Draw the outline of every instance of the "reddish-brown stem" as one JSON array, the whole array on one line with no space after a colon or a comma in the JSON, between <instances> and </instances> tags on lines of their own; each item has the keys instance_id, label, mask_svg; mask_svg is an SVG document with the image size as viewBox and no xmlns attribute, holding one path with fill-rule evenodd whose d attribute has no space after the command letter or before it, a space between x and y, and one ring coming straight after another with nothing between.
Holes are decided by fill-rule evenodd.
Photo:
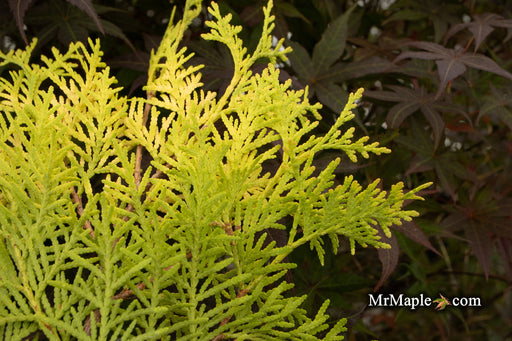
<instances>
[{"instance_id":1,"label":"reddish-brown stem","mask_svg":"<svg viewBox=\"0 0 512 341\"><path fill-rule=\"evenodd\" d=\"M122 299L126 299L132 296L133 294L133 290L124 288L119 294L118 294L110 298L113 300ZM143 290L146 288L146 284L143 282L136 284L137 289L142 290ZM151 283L152 282L152 278L150 278Z\"/></svg>"},{"instance_id":2,"label":"reddish-brown stem","mask_svg":"<svg viewBox=\"0 0 512 341\"><path fill-rule=\"evenodd\" d=\"M142 145L138 145L136 149L136 155L134 175L135 181L137 187L137 189L140 184L141 180L141 165L142 159L143 147ZM147 101L149 101L145 103L143 115L143 127L145 127L147 123L149 116L151 108L151 104L147 103L154 97L155 93L151 91L147 91Z\"/></svg>"},{"instance_id":3,"label":"reddish-brown stem","mask_svg":"<svg viewBox=\"0 0 512 341\"><path fill-rule=\"evenodd\" d=\"M227 234L231 236L233 235L233 227L228 223L224 223L216 221L211 223L210 222L210 226L219 226L223 228L226 233ZM237 299L238 298L245 296L249 291L249 289L245 288L247 289L240 290L237 295ZM230 320L232 316L231 314L230 316L226 317L222 322L221 320L220 326L226 325ZM224 339L226 335L222 334L220 334L214 338L213 341L219 341ZM241 230L241 226L237 225L235 225L235 231L237 231ZM236 245L234 241L233 242L232 240L231 244L234 248Z\"/></svg>"},{"instance_id":4,"label":"reddish-brown stem","mask_svg":"<svg viewBox=\"0 0 512 341\"><path fill-rule=\"evenodd\" d=\"M474 39L474 36L472 36L470 40L468 42L464 49L464 52L462 53L466 53L467 51Z\"/></svg>"},{"instance_id":5,"label":"reddish-brown stem","mask_svg":"<svg viewBox=\"0 0 512 341\"><path fill-rule=\"evenodd\" d=\"M246 289L242 289L244 290L239 291L237 295L237 299L238 298L245 296L248 292L250 290ZM233 315L226 317L220 324L220 326L222 326L228 323L230 320L232 316ZM219 341L224 339L226 335L220 334L219 335L215 337L212 341Z\"/></svg>"},{"instance_id":6,"label":"reddish-brown stem","mask_svg":"<svg viewBox=\"0 0 512 341\"><path fill-rule=\"evenodd\" d=\"M82 216L84 211L81 198L78 195L74 187L72 187L72 198L73 202L77 204L77 212L80 218ZM96 237L95 236L94 230L89 220L86 220L83 227L84 229L89 230L89 232L92 238Z\"/></svg>"},{"instance_id":7,"label":"reddish-brown stem","mask_svg":"<svg viewBox=\"0 0 512 341\"><path fill-rule=\"evenodd\" d=\"M160 170L158 170L150 177L154 179L160 178L165 174ZM125 211L132 212L134 211L134 208L133 204L129 203ZM149 191L151 189L152 185L153 184L148 183L145 188L144 191L145 192ZM123 219L125 221L129 220L128 216L124 216Z\"/></svg>"},{"instance_id":8,"label":"reddish-brown stem","mask_svg":"<svg viewBox=\"0 0 512 341\"><path fill-rule=\"evenodd\" d=\"M89 336L91 335L91 320L89 315L86 320L84 324L83 328L86 334ZM99 310L100 309L95 309L94 312L94 316L96 323L99 323L101 319L101 314Z\"/></svg>"}]
</instances>

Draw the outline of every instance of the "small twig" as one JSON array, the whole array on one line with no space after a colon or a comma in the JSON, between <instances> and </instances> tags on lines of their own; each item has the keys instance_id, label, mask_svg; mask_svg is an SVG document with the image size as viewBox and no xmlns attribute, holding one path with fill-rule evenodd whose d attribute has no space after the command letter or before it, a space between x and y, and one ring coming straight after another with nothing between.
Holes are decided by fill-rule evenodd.
<instances>
[{"instance_id":1,"label":"small twig","mask_svg":"<svg viewBox=\"0 0 512 341\"><path fill-rule=\"evenodd\" d=\"M120 293L110 298L114 300L119 299L126 299L130 297L134 294L133 290L124 288ZM146 284L143 282L136 284L136 286L139 290L143 290L146 288ZM171 265L166 268L163 270L167 271L174 267L174 265ZM152 283L154 278L150 277L150 278L150 283Z\"/></svg>"},{"instance_id":2,"label":"small twig","mask_svg":"<svg viewBox=\"0 0 512 341\"><path fill-rule=\"evenodd\" d=\"M137 189L140 184L141 180L141 167L143 147L142 145L138 145L136 151L135 169L134 172L135 182L137 187ZM142 125L143 123L143 127L145 127L150 114L151 106L152 105L147 102L146 102L144 107L143 120ZM151 100L154 97L155 93L151 91L147 91L147 101Z\"/></svg>"},{"instance_id":3,"label":"small twig","mask_svg":"<svg viewBox=\"0 0 512 341\"><path fill-rule=\"evenodd\" d=\"M227 235L232 236L233 236L233 229L230 223L224 223L216 221L209 224L211 226L219 226L223 228ZM235 230L239 230L242 228L239 226L235 226ZM235 246L235 242L233 240L230 245Z\"/></svg>"},{"instance_id":4,"label":"small twig","mask_svg":"<svg viewBox=\"0 0 512 341\"><path fill-rule=\"evenodd\" d=\"M122 299L126 299L132 296L133 294L133 290L124 288L119 294L118 294L110 298L113 300ZM146 288L146 284L143 282L136 284L137 289L142 290L143 290ZM152 278L150 278L151 283L152 282Z\"/></svg>"},{"instance_id":5,"label":"small twig","mask_svg":"<svg viewBox=\"0 0 512 341\"><path fill-rule=\"evenodd\" d=\"M82 217L84 211L81 198L80 198L76 192L75 187L72 187L72 198L73 202L77 204L77 212L80 218L81 217ZM87 230L88 229L90 234L92 238L95 238L95 235L94 230L89 220L86 220L84 224L83 228Z\"/></svg>"},{"instance_id":6,"label":"small twig","mask_svg":"<svg viewBox=\"0 0 512 341\"><path fill-rule=\"evenodd\" d=\"M249 289L244 289L240 291L239 291L237 295L237 298L240 298L246 295L249 291ZM230 320L232 316L233 315L231 315L227 317L220 323L219 327L227 324ZM212 341L219 341L224 339L226 335L222 334L217 335Z\"/></svg>"},{"instance_id":7,"label":"small twig","mask_svg":"<svg viewBox=\"0 0 512 341\"><path fill-rule=\"evenodd\" d=\"M465 54L469 48L474 39L474 36L472 36L470 40L468 42L464 49L463 54Z\"/></svg>"},{"instance_id":8,"label":"small twig","mask_svg":"<svg viewBox=\"0 0 512 341\"><path fill-rule=\"evenodd\" d=\"M157 170L151 177L152 179L156 179L161 178L164 174L161 170ZM134 207L133 204L129 203L125 211L132 212L134 211ZM148 192L152 187L153 185L150 183L148 183L145 188L144 191L144 192ZM129 217L125 215L122 219L125 221L128 221ZM166 166L170 167L169 165Z\"/></svg>"},{"instance_id":9,"label":"small twig","mask_svg":"<svg viewBox=\"0 0 512 341\"><path fill-rule=\"evenodd\" d=\"M83 328L87 335L90 336L91 334L91 320L90 316L88 316L84 324ZM98 308L94 310L94 315L96 323L99 323L101 319L101 314Z\"/></svg>"},{"instance_id":10,"label":"small twig","mask_svg":"<svg viewBox=\"0 0 512 341\"><path fill-rule=\"evenodd\" d=\"M216 221L211 223L210 222L210 226L219 226L223 228L227 235L232 236L234 232L233 229L232 225L229 223L224 223ZM250 290L247 288L240 290L237 295L237 299L238 298L245 296L249 291ZM226 325L230 320L233 315L231 315L227 317L220 323L219 327ZM212 341L219 341L224 339L225 335L221 333L221 334L217 335ZM241 226L239 225L235 225L235 231L239 231L241 230ZM236 245L234 241L233 242L232 240L231 244L234 248Z\"/></svg>"}]
</instances>

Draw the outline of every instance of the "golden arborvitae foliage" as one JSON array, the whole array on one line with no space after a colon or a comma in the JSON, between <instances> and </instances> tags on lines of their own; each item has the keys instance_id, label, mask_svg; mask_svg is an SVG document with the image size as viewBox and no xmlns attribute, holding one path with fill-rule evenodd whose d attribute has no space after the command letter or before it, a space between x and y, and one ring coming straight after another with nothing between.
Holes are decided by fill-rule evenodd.
<instances>
[{"instance_id":1,"label":"golden arborvitae foliage","mask_svg":"<svg viewBox=\"0 0 512 341\"><path fill-rule=\"evenodd\" d=\"M222 95L202 91L200 67L186 64L191 55L178 45L187 27L201 9L201 1L188 1L183 19L169 26L159 49L152 54L146 98L120 98L101 56L99 42L72 44L64 55L55 50L38 65L28 62L35 42L25 50L0 55L0 66L10 64L13 70L0 83L0 338L4 340L40 339L59 340L342 340L344 319L329 328L326 302L312 319L299 307L306 297L294 297L286 293L293 285L281 280L286 271L295 266L284 261L295 248L308 242L323 263L322 238L328 236L337 250L339 235L349 238L353 254L356 244L384 247L374 227L377 223L389 235L389 226L411 218L416 212L400 210L404 200L416 198L417 189L404 194L400 183L387 193L377 188L377 181L364 188L349 176L335 188L333 172L340 159L333 160L326 168L314 174L314 156L325 149L346 153L351 159L389 151L363 138L353 142L353 130L340 131L342 124L354 117L351 112L362 91L352 94L334 126L323 137L311 134L318 124L318 105L309 103L306 92L290 90L290 83L281 84L274 64L289 52L271 44L272 21L271 3L264 9L265 19L261 40L253 53L248 53L237 35L241 28L230 24L230 16L222 17L215 3L209 10L213 20L207 23L212 30L203 38L225 44L231 52L235 70L231 83ZM288 241L282 248L265 241L267 228L287 229ZM257 60L269 59L268 68L256 75L249 70ZM263 163L272 159L280 165L272 173L263 171ZM293 223L287 227L279 223L283 217L291 217ZM150 167L143 166L143 154L150 160Z\"/></svg>"}]
</instances>

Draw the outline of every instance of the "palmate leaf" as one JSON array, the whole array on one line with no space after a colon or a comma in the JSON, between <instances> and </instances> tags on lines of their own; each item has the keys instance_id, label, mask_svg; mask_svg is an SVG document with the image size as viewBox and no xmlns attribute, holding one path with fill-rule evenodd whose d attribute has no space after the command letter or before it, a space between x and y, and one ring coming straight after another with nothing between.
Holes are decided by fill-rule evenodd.
<instances>
[{"instance_id":1,"label":"palmate leaf","mask_svg":"<svg viewBox=\"0 0 512 341\"><path fill-rule=\"evenodd\" d=\"M508 79L512 80L512 74L502 68L493 60L481 54L468 54L464 51L445 48L441 45L429 42L412 42L407 45L421 49L427 52L410 51L402 52L399 56L395 58L394 62L410 58L414 58L430 60L435 60L438 68L438 73L440 80L440 84L435 98L438 98L449 82L464 73L467 66L477 69L494 73Z\"/></svg>"},{"instance_id":2,"label":"palmate leaf","mask_svg":"<svg viewBox=\"0 0 512 341\"><path fill-rule=\"evenodd\" d=\"M491 264L491 256L493 252L493 246L501 241L505 244L510 242L512 234L512 218L510 211L512 204L512 200L495 193L487 187L478 190L474 196L468 199L463 197L462 202L457 208L440 223L447 231L452 232L463 231L470 244L472 250L483 269L486 277L489 276ZM502 260L506 263L511 260L504 256Z\"/></svg>"},{"instance_id":3,"label":"palmate leaf","mask_svg":"<svg viewBox=\"0 0 512 341\"><path fill-rule=\"evenodd\" d=\"M28 44L27 38L23 28L24 24L24 20L25 14L30 5L33 0L8 0L9 7L13 13L14 17L20 33L22 37L26 44ZM89 17L92 18L96 26L101 33L105 34L105 32L97 14L92 4L91 0L66 0L70 3L85 12L86 12Z\"/></svg>"},{"instance_id":4,"label":"palmate leaf","mask_svg":"<svg viewBox=\"0 0 512 341\"><path fill-rule=\"evenodd\" d=\"M390 38L390 37L381 35L378 39L377 45L373 44L365 39L356 37L351 37L347 39L347 41L359 47L354 51L354 61L359 61L368 59L372 57L379 57L391 60L396 56L395 51L402 48L409 40L402 40ZM393 64L390 64L389 67L393 67Z\"/></svg>"},{"instance_id":5,"label":"palmate leaf","mask_svg":"<svg viewBox=\"0 0 512 341\"><path fill-rule=\"evenodd\" d=\"M477 119L478 123L484 116L488 116L499 119L505 123L512 130L512 92L508 89L497 89L494 85L490 85L491 94L484 97L483 99L483 103L481 107Z\"/></svg>"},{"instance_id":6,"label":"palmate leaf","mask_svg":"<svg viewBox=\"0 0 512 341\"><path fill-rule=\"evenodd\" d=\"M500 238L497 242L497 248L501 258L503 261L505 270L507 275L509 279L512 278L512 239L510 239Z\"/></svg>"},{"instance_id":7,"label":"palmate leaf","mask_svg":"<svg viewBox=\"0 0 512 341\"><path fill-rule=\"evenodd\" d=\"M291 66L299 77L301 84L309 86L309 96L311 97L316 95L320 102L328 107L335 112L341 111L344 103L348 97L348 93L342 87L338 85L349 79L359 78L367 75L382 72L388 69L392 64L386 60L379 57L373 56L367 59L349 63L335 62L340 59L344 51L348 35L348 21L355 7L355 5L334 21L328 27L324 32L321 39L315 46L311 57L306 49L298 43L291 41L287 43L293 50L289 57Z\"/></svg>"},{"instance_id":8,"label":"palmate leaf","mask_svg":"<svg viewBox=\"0 0 512 341\"><path fill-rule=\"evenodd\" d=\"M473 252L485 273L485 277L488 278L490 270L490 263L491 255L493 251L493 244L490 236L486 230L486 223L479 223L471 219L469 219L464 222L464 230L466 238L469 240Z\"/></svg>"},{"instance_id":9,"label":"palmate leaf","mask_svg":"<svg viewBox=\"0 0 512 341\"><path fill-rule=\"evenodd\" d=\"M393 71L393 65L387 59L376 56L373 56L366 59L352 62L339 62L334 64L326 71L320 74L315 77L315 82L312 86L319 82L322 83L341 83L347 80L360 78L367 75Z\"/></svg>"},{"instance_id":10,"label":"palmate leaf","mask_svg":"<svg viewBox=\"0 0 512 341\"><path fill-rule=\"evenodd\" d=\"M339 12L339 8L336 4L334 0L313 0L312 2L316 9L321 13L323 17L328 18L332 20L340 14Z\"/></svg>"},{"instance_id":11,"label":"palmate leaf","mask_svg":"<svg viewBox=\"0 0 512 341\"><path fill-rule=\"evenodd\" d=\"M329 25L322 35L321 39L315 46L312 55L312 62L315 68L313 72L317 75L324 72L337 60L342 56L345 47L348 31L348 21L352 11L357 7L354 5L341 16L329 24Z\"/></svg>"},{"instance_id":12,"label":"palmate leaf","mask_svg":"<svg viewBox=\"0 0 512 341\"><path fill-rule=\"evenodd\" d=\"M444 132L444 123L440 113L444 111L446 112L461 111L456 105L445 101L438 100L435 95L427 92L425 88L421 86L416 89L407 88L402 86L388 86L393 91L366 91L365 96L381 100L388 101L399 102L391 108L386 118L386 122L390 128L398 128L403 123L405 119L419 110L427 120L432 128L435 144L434 148L437 148Z\"/></svg>"},{"instance_id":13,"label":"palmate leaf","mask_svg":"<svg viewBox=\"0 0 512 341\"><path fill-rule=\"evenodd\" d=\"M466 28L473 34L475 40L474 53L478 50L480 46L487 36L493 31L494 31L494 27L512 28L512 19L504 19L503 16L493 13L485 13L480 15L473 15L473 21L466 23L462 23L452 26L446 34L445 38L445 42L451 37L460 31Z\"/></svg>"},{"instance_id":14,"label":"palmate leaf","mask_svg":"<svg viewBox=\"0 0 512 341\"><path fill-rule=\"evenodd\" d=\"M391 11L397 10L384 22L385 24L394 21L402 20L407 21L418 21L428 19L428 23L432 23L434 30L434 41L439 42L447 30L450 24L459 20L460 14L460 7L456 4L436 2L427 0L413 1L401 0L403 1L396 1L390 8Z\"/></svg>"},{"instance_id":15,"label":"palmate leaf","mask_svg":"<svg viewBox=\"0 0 512 341\"><path fill-rule=\"evenodd\" d=\"M26 18L23 11L22 22L26 19L27 24L36 27L36 32L39 42L43 44L57 35L59 41L65 44L76 41L86 41L90 31L100 32L121 39L134 51L134 48L129 40L118 26L106 20L100 19L93 7L91 0L68 0L68 4L64 3L60 4L53 2L38 3L28 11ZM12 4L21 6L26 4L25 0L11 0ZM103 7L102 12L114 11L114 8ZM20 31L26 43L25 31ZM21 7L16 10L21 14Z\"/></svg>"},{"instance_id":16,"label":"palmate leaf","mask_svg":"<svg viewBox=\"0 0 512 341\"><path fill-rule=\"evenodd\" d=\"M418 225L418 224L413 221L410 222L405 222L401 225L395 226L394 225L392 229L401 233L416 243L420 244L437 254L440 255L439 251L432 245L427 236L423 231Z\"/></svg>"},{"instance_id":17,"label":"palmate leaf","mask_svg":"<svg viewBox=\"0 0 512 341\"><path fill-rule=\"evenodd\" d=\"M388 249L377 249L379 260L382 265L382 271L381 276L378 282L374 287L374 291L377 291L385 282L394 271L398 264L399 257L400 251L397 240L396 236L392 235L388 237L384 235L384 234L381 230L379 233L383 241L390 245L392 247Z\"/></svg>"},{"instance_id":18,"label":"palmate leaf","mask_svg":"<svg viewBox=\"0 0 512 341\"><path fill-rule=\"evenodd\" d=\"M396 68L395 71L408 76L412 77L412 79L421 79L428 80L432 84L439 83L437 73L435 69L435 62L430 60L416 59L412 59Z\"/></svg>"},{"instance_id":19,"label":"palmate leaf","mask_svg":"<svg viewBox=\"0 0 512 341\"><path fill-rule=\"evenodd\" d=\"M458 185L457 179L464 179L472 181L476 181L475 175L468 171L460 161L459 156L455 153L435 147L428 131L423 128L419 123L417 119L412 118L409 122L410 128L410 133L406 136L399 136L394 140L406 148L415 152L415 154L411 160L405 175L420 172L424 172L434 170L443 190L455 199L456 197L456 189Z\"/></svg>"},{"instance_id":20,"label":"palmate leaf","mask_svg":"<svg viewBox=\"0 0 512 341\"><path fill-rule=\"evenodd\" d=\"M379 259L382 265L382 271L381 276L378 282L374 287L374 291L377 291L385 282L397 267L400 253L397 238L394 233L391 237L386 237L380 229L379 233L382 239L387 243L391 245L391 249L377 249ZM420 244L431 250L433 252L439 255L440 254L431 243L426 235L416 223L412 221L404 222L401 225L392 225L391 230L401 233L416 243ZM407 202L403 204L406 206Z\"/></svg>"},{"instance_id":21,"label":"palmate leaf","mask_svg":"<svg viewBox=\"0 0 512 341\"><path fill-rule=\"evenodd\" d=\"M306 16L302 13L300 11L296 6L283 0L279 0L275 2L275 9L276 17L280 14L286 17L295 18L299 18L305 22L309 24L311 24L311 23Z\"/></svg>"},{"instance_id":22,"label":"palmate leaf","mask_svg":"<svg viewBox=\"0 0 512 341\"><path fill-rule=\"evenodd\" d=\"M336 113L342 110L348 98L348 93L345 91L338 85L334 83L316 83L314 88L318 98L320 102L324 104Z\"/></svg>"},{"instance_id":23,"label":"palmate leaf","mask_svg":"<svg viewBox=\"0 0 512 341\"><path fill-rule=\"evenodd\" d=\"M134 48L130 41L126 40L127 44L132 47L133 52L121 55L108 60L107 62L110 67L117 68L125 68L141 72L142 74L133 81L128 92L129 97L136 89L142 87L147 81L146 71L148 70L150 57L150 52L157 49L162 38L161 36L156 36L145 34L143 34L144 44L146 51L137 50ZM124 40L125 37L119 37Z\"/></svg>"},{"instance_id":24,"label":"palmate leaf","mask_svg":"<svg viewBox=\"0 0 512 341\"><path fill-rule=\"evenodd\" d=\"M314 79L315 73L313 72L314 68L309 54L307 50L303 46L296 42L291 41L287 43L292 49L292 53L289 54L288 58L294 70L302 81L306 84L308 84Z\"/></svg>"},{"instance_id":25,"label":"palmate leaf","mask_svg":"<svg viewBox=\"0 0 512 341\"><path fill-rule=\"evenodd\" d=\"M191 42L188 47L196 54L192 59L195 65L199 63L205 65L202 71L203 77L208 90L217 89L218 93L223 93L229 85L234 72L233 67L234 67L229 50L224 45L216 46L210 42L200 41L198 42Z\"/></svg>"},{"instance_id":26,"label":"palmate leaf","mask_svg":"<svg viewBox=\"0 0 512 341\"><path fill-rule=\"evenodd\" d=\"M339 112L342 108L341 103L337 99L343 100L347 98L348 94L340 87L336 85L331 81L322 82L321 77L330 74L331 70L330 68L333 63L340 58L344 50L347 37L348 25L348 19L355 6L353 6L346 12L333 22L330 25L324 32L321 39L315 46L311 59L307 50L297 43L293 42L289 43L293 50L289 57L292 67L297 73L303 84L309 85L310 89L310 97L316 94L323 103L336 112ZM343 79L335 79L339 82Z\"/></svg>"},{"instance_id":27,"label":"palmate leaf","mask_svg":"<svg viewBox=\"0 0 512 341\"><path fill-rule=\"evenodd\" d=\"M104 34L105 34L102 23L100 21L97 13L93 6L91 0L65 0L67 1L76 7L81 9L82 11L86 12L89 17L92 18L100 32Z\"/></svg>"},{"instance_id":28,"label":"palmate leaf","mask_svg":"<svg viewBox=\"0 0 512 341\"><path fill-rule=\"evenodd\" d=\"M107 61L110 67L117 68L126 68L137 71L144 72L148 70L150 56L149 52L143 51L138 50L138 51L131 53L123 55L118 56Z\"/></svg>"}]
</instances>

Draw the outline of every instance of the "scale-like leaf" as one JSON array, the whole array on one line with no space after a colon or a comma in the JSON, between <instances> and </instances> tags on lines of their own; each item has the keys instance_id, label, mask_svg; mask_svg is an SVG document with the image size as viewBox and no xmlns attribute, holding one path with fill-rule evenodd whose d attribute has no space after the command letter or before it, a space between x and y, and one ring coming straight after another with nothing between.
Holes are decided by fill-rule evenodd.
<instances>
[{"instance_id":1,"label":"scale-like leaf","mask_svg":"<svg viewBox=\"0 0 512 341\"><path fill-rule=\"evenodd\" d=\"M182 43L189 24L202 12L201 0L187 0L182 20L171 20L158 49L150 54L146 98L122 96L102 58L100 42L74 43L62 54L55 49L38 64L29 61L35 42L24 51L0 52L1 65L14 65L7 79L0 80L2 142L0 152L0 258L10 263L0 277L0 336L6 340L28 338L70 340L108 340L127 339L218 340L226 338L281 340L341 340L345 318L341 320L329 327L326 300L312 319L301 306L307 296L294 297L283 277L294 265L285 261L292 251L308 243L323 262L325 236L330 238L336 251L340 237L348 238L352 255L357 245L386 247L377 234L377 224L392 239L389 227L418 215L415 211L402 209L404 201L419 199L415 194L430 183L405 192L403 182L392 186L388 193L377 188L378 180L364 187L348 175L340 186L334 186L339 158L332 160L315 175L313 161L321 152L342 153L351 161L391 151L366 137L354 137L354 128L341 127L354 116L353 112L362 96L362 89L351 94L328 132L315 132L321 118L320 105L310 103L305 92L292 90L289 82L282 84L276 64L285 60L286 51L272 45L272 0L264 10L262 37L250 53L239 35L243 28L230 24L230 15L222 15L218 5L212 1L209 11L212 20L204 23L211 30L201 36L215 46L226 46L216 56L229 70L228 84L222 93L208 91L203 85L197 61ZM56 26L69 36L82 34L87 25L73 18L86 18L86 14L70 5L68 16ZM284 245L264 244L268 228L282 228ZM333 82L320 83L319 93L340 97L341 88ZM264 162L272 159L277 164L273 173L262 174ZM397 263L388 262L385 272L390 273ZM290 217L290 226L284 226L284 217ZM271 60L266 66L257 63L262 60ZM393 239L393 252L399 253ZM143 158L151 158L149 167Z\"/></svg>"}]
</instances>

